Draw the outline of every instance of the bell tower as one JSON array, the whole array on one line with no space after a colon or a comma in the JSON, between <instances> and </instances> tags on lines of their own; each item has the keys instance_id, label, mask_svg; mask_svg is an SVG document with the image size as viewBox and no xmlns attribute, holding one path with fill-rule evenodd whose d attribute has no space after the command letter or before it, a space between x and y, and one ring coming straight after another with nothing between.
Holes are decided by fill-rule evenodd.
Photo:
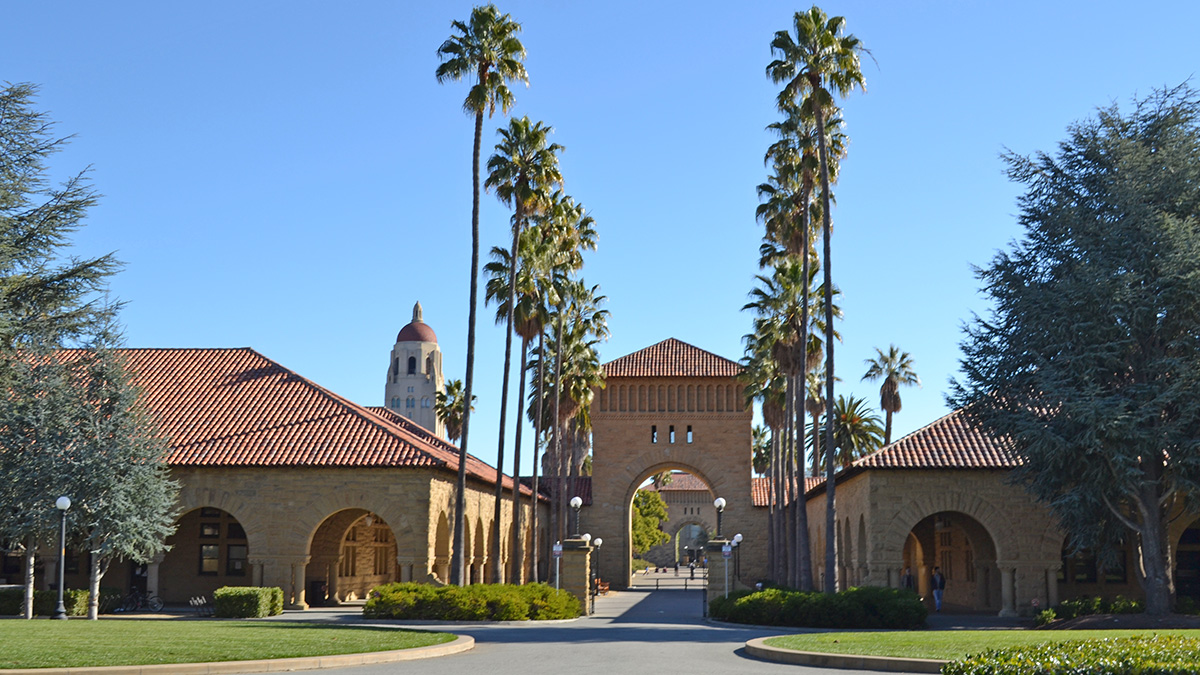
<instances>
[{"instance_id":1,"label":"bell tower","mask_svg":"<svg viewBox=\"0 0 1200 675\"><path fill-rule=\"evenodd\" d=\"M392 411L409 419L439 436L444 438L444 426L437 417L433 407L436 394L444 389L444 381L442 369L442 357L434 330L423 321L422 305L418 301L413 308L412 321L401 329L392 350L386 380L384 405Z\"/></svg>"}]
</instances>

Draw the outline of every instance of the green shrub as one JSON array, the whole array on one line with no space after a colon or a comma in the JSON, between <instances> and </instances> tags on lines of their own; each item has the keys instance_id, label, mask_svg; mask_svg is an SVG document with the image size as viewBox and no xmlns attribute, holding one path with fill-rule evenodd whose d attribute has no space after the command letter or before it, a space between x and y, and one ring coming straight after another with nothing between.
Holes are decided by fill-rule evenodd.
<instances>
[{"instance_id":1,"label":"green shrub","mask_svg":"<svg viewBox=\"0 0 1200 675\"><path fill-rule=\"evenodd\" d=\"M1046 609L1038 613L1035 618L1035 625L1040 627L1049 624L1056 620L1056 614L1054 609Z\"/></svg>"},{"instance_id":2,"label":"green shrub","mask_svg":"<svg viewBox=\"0 0 1200 675\"><path fill-rule=\"evenodd\" d=\"M377 587L370 592L363 613L364 618L379 618L474 621L495 620L543 620L573 618L581 614L581 605L576 597L565 591L557 591L544 584L511 585L507 584L435 587L427 584L409 583L393 583Z\"/></svg>"},{"instance_id":3,"label":"green shrub","mask_svg":"<svg viewBox=\"0 0 1200 675\"><path fill-rule=\"evenodd\" d=\"M1030 673L1041 675L1182 675L1196 673L1196 655L1200 650L1200 639L1175 635L1101 639L1065 642L994 650L945 664L942 669L943 675L1024 675Z\"/></svg>"},{"instance_id":4,"label":"green shrub","mask_svg":"<svg viewBox=\"0 0 1200 675\"><path fill-rule=\"evenodd\" d=\"M915 593L905 590L877 587L861 587L830 595L817 592L805 592L782 588L770 588L759 591L739 591L713 600L710 604L710 615L715 618L738 623L807 627L838 628L914 628L924 624L928 612Z\"/></svg>"},{"instance_id":5,"label":"green shrub","mask_svg":"<svg viewBox=\"0 0 1200 675\"><path fill-rule=\"evenodd\" d=\"M213 591L214 612L216 617L233 618L261 618L282 613L283 597L282 589L275 587L223 587Z\"/></svg>"},{"instance_id":6,"label":"green shrub","mask_svg":"<svg viewBox=\"0 0 1200 675\"><path fill-rule=\"evenodd\" d=\"M86 616L89 592L82 589L65 589L64 594L64 606L69 616ZM0 589L0 615L20 615L24 592L23 588ZM39 590L34 593L34 615L52 616L57 605L57 591ZM123 595L120 589L101 587L100 592L99 612L104 613L111 612L114 608L120 605Z\"/></svg>"},{"instance_id":7,"label":"green shrub","mask_svg":"<svg viewBox=\"0 0 1200 675\"><path fill-rule=\"evenodd\" d=\"M21 608L23 596L23 588L6 588L0 590L0 615L19 615L21 612Z\"/></svg>"},{"instance_id":8,"label":"green shrub","mask_svg":"<svg viewBox=\"0 0 1200 675\"><path fill-rule=\"evenodd\" d=\"M648 567L655 570L658 566L646 560L638 558L631 558L631 570L635 572L644 570Z\"/></svg>"},{"instance_id":9,"label":"green shrub","mask_svg":"<svg viewBox=\"0 0 1200 675\"><path fill-rule=\"evenodd\" d=\"M1176 604L1176 612L1180 614L1200 614L1200 603L1199 605L1193 597L1178 597Z\"/></svg>"},{"instance_id":10,"label":"green shrub","mask_svg":"<svg viewBox=\"0 0 1200 675\"><path fill-rule=\"evenodd\" d=\"M1062 602L1053 608L1056 617L1060 619L1071 619L1083 616L1102 614L1131 614L1144 612L1144 604L1141 600L1128 599L1118 595L1111 601L1107 601L1100 597L1083 596Z\"/></svg>"}]
</instances>

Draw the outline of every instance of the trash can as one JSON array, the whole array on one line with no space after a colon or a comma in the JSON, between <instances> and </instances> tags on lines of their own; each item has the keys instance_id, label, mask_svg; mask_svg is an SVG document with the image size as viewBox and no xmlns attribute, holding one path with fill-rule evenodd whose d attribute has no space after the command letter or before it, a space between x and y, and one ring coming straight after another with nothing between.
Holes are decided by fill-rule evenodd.
<instances>
[{"instance_id":1,"label":"trash can","mask_svg":"<svg viewBox=\"0 0 1200 675\"><path fill-rule=\"evenodd\" d=\"M323 606L326 604L327 584L325 581L313 580L309 582L308 598L306 598L307 602L310 606Z\"/></svg>"}]
</instances>

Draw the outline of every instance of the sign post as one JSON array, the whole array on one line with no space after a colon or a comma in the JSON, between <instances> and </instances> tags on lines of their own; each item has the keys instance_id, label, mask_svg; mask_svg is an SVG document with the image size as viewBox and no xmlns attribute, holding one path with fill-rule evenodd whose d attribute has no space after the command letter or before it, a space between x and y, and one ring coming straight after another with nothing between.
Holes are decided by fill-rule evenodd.
<instances>
[{"instance_id":1,"label":"sign post","mask_svg":"<svg viewBox=\"0 0 1200 675\"><path fill-rule=\"evenodd\" d=\"M555 585L556 591L559 590L560 578L560 566L563 553L563 547L560 540L554 544L552 548L552 555L555 561Z\"/></svg>"},{"instance_id":2,"label":"sign post","mask_svg":"<svg viewBox=\"0 0 1200 675\"><path fill-rule=\"evenodd\" d=\"M732 556L732 546L728 543L722 546L722 556L724 559L724 572L725 580L724 584L725 597L728 598L729 592L729 560Z\"/></svg>"}]
</instances>

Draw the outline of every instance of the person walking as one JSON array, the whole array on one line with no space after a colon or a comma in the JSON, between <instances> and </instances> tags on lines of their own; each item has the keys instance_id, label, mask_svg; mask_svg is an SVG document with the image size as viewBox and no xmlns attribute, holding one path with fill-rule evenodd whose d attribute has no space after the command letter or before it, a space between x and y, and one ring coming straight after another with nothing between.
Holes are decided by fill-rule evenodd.
<instances>
[{"instance_id":1,"label":"person walking","mask_svg":"<svg viewBox=\"0 0 1200 675\"><path fill-rule=\"evenodd\" d=\"M901 581L901 588L915 592L916 588L915 585L915 578L911 571L911 567L905 567L904 570Z\"/></svg>"},{"instance_id":2,"label":"person walking","mask_svg":"<svg viewBox=\"0 0 1200 675\"><path fill-rule=\"evenodd\" d=\"M946 578L941 572L939 567L935 567L933 572L932 581L932 591L934 599L936 612L940 612L942 608L942 601L944 592L946 585Z\"/></svg>"}]
</instances>

